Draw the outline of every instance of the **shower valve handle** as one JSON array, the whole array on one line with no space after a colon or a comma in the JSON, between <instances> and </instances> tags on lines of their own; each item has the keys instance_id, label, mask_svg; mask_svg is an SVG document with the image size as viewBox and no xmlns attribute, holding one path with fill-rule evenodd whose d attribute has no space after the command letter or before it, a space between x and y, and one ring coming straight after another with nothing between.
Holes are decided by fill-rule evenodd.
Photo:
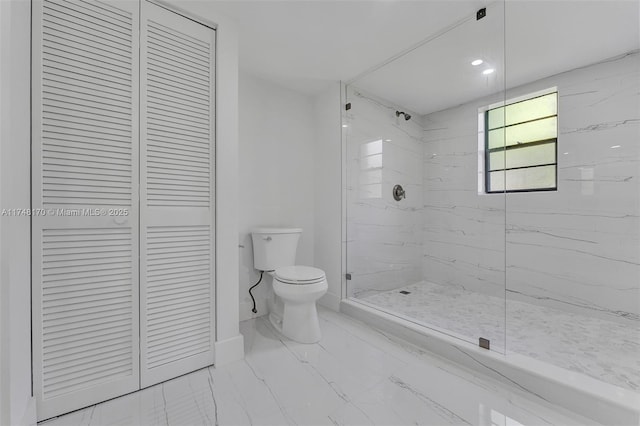
<instances>
[{"instance_id":1,"label":"shower valve handle","mask_svg":"<svg viewBox=\"0 0 640 426\"><path fill-rule=\"evenodd\" d=\"M393 196L396 201L400 201L402 199L406 198L406 194L404 189L403 189L401 185L398 184L393 187Z\"/></svg>"}]
</instances>

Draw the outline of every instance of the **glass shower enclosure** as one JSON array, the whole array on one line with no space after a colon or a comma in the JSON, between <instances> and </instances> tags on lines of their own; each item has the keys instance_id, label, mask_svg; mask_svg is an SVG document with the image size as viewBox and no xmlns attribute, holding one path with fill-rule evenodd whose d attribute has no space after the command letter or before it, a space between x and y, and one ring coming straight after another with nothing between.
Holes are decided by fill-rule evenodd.
<instances>
[{"instance_id":1,"label":"glass shower enclosure","mask_svg":"<svg viewBox=\"0 0 640 426\"><path fill-rule=\"evenodd\" d=\"M498 353L523 355L534 365L545 364L632 392L640 391L640 108L640 63L637 2L568 2L497 2L487 5L484 18L472 10L403 53L347 83L344 88L343 133L346 264L346 295L350 300ZM569 39L560 36L568 18L579 22L580 36ZM599 28L603 21L620 24Z\"/></svg>"}]
</instances>

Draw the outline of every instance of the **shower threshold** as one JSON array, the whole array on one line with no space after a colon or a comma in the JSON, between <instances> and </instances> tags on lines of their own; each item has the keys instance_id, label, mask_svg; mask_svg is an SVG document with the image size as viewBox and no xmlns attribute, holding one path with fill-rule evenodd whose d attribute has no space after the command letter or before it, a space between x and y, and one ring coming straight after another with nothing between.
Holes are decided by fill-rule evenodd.
<instances>
[{"instance_id":1,"label":"shower threshold","mask_svg":"<svg viewBox=\"0 0 640 426\"><path fill-rule=\"evenodd\" d=\"M370 302L352 298L341 300L340 311L386 333L390 339L402 339L455 363L493 378L509 386L515 386L521 390L537 396L549 402L583 415L603 424L630 425L640 425L640 393L617 386L527 356L509 352L505 353L483 349L465 340L465 336L432 326L426 326L403 315L386 312Z\"/></svg>"}]
</instances>

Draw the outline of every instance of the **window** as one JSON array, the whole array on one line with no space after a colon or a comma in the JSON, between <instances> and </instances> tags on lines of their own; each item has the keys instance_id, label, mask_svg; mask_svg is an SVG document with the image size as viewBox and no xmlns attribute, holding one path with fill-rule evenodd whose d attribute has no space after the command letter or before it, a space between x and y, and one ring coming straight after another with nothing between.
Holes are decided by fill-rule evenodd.
<instances>
[{"instance_id":1,"label":"window","mask_svg":"<svg viewBox=\"0 0 640 426\"><path fill-rule=\"evenodd\" d=\"M524 100L507 102L505 106L488 109L484 114L485 127L484 172L486 193L557 190L557 92L547 93L542 95L530 97Z\"/></svg>"}]
</instances>

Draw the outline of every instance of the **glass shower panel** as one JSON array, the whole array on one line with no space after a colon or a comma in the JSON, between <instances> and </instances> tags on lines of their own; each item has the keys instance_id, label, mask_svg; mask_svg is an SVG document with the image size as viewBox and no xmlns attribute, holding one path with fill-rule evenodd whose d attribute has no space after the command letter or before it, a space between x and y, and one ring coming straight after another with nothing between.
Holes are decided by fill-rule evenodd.
<instances>
[{"instance_id":1,"label":"glass shower panel","mask_svg":"<svg viewBox=\"0 0 640 426\"><path fill-rule=\"evenodd\" d=\"M489 110L504 106L505 93L504 42L504 2L488 5L486 17L477 20L474 8L467 10L454 22L405 54L346 85L346 101L350 108L344 112L346 183L347 283L347 297L437 331L477 344L481 338L488 341L492 350L503 352L505 328L505 195L501 192L488 193L485 187L489 171L486 167L486 117ZM505 152L504 132L497 146ZM504 180L504 171L492 171Z\"/></svg>"},{"instance_id":2,"label":"glass shower panel","mask_svg":"<svg viewBox=\"0 0 640 426\"><path fill-rule=\"evenodd\" d=\"M363 91L350 84L347 88L347 98L352 107L347 113L347 143L346 150L347 162L347 261L351 279L348 283L348 296L366 300L420 281L421 277L422 183L423 176L422 153L422 127L418 119L405 120L404 116L396 117L395 111L403 111L402 107ZM401 185L406 196L399 201L394 201L393 192L394 185Z\"/></svg>"},{"instance_id":3,"label":"glass shower panel","mask_svg":"<svg viewBox=\"0 0 640 426\"><path fill-rule=\"evenodd\" d=\"M523 1L506 3L508 88L506 99L523 98L542 91L557 91L557 167L557 191L507 193L506 223L507 227L507 352L528 356L530 365L542 363L587 376L593 380L616 386L618 390L609 389L609 395L640 391L640 41L639 2L545 2ZM573 28L573 37L558 37L566 27L566 16L581 24ZM523 39L541 41L528 44L526 53L520 47ZM545 20L545 29L535 25L541 18ZM602 27L602 22L615 22L616 26ZM549 135L534 135L539 139L548 139ZM536 66L531 68L531 58L535 58ZM543 42L552 39L553 45Z\"/></svg>"}]
</instances>

